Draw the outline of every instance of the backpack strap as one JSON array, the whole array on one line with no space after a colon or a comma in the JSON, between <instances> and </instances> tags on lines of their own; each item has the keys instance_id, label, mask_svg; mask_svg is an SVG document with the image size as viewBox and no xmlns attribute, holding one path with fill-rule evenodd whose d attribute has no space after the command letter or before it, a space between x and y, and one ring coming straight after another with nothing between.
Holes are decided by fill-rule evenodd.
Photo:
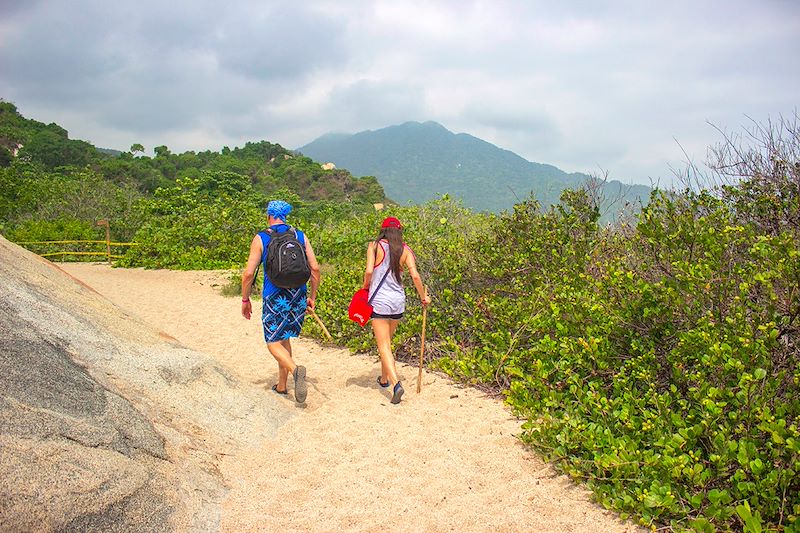
<instances>
[{"instance_id":1,"label":"backpack strap","mask_svg":"<svg viewBox=\"0 0 800 533\"><path fill-rule=\"evenodd\" d=\"M255 272L251 286L251 293L253 287L254 287L258 276L261 265L265 263L266 259L267 250L268 244L265 244L264 239L261 235L263 233L269 235L270 239L273 232L272 228L267 228L257 233L261 239L262 243L262 251L261 260L259 263Z\"/></svg>"},{"instance_id":2,"label":"backpack strap","mask_svg":"<svg viewBox=\"0 0 800 533\"><path fill-rule=\"evenodd\" d=\"M369 298L367 303L370 304L376 295L386 279L390 271L388 268L381 280L373 293Z\"/></svg>"},{"instance_id":3,"label":"backpack strap","mask_svg":"<svg viewBox=\"0 0 800 533\"><path fill-rule=\"evenodd\" d=\"M390 260L387 264L387 269L378 285L373 293L369 298L367 303L370 304L374 298L385 281L388 275L391 271L391 263ZM389 253L387 250L384 260L389 259ZM377 248L376 250L376 259L377 257Z\"/></svg>"},{"instance_id":4,"label":"backpack strap","mask_svg":"<svg viewBox=\"0 0 800 533\"><path fill-rule=\"evenodd\" d=\"M269 242L265 242L264 237L260 234L264 234L271 239L274 232L271 228L267 228L258 233L261 238L262 244L262 252L261 263L265 263Z\"/></svg>"}]
</instances>

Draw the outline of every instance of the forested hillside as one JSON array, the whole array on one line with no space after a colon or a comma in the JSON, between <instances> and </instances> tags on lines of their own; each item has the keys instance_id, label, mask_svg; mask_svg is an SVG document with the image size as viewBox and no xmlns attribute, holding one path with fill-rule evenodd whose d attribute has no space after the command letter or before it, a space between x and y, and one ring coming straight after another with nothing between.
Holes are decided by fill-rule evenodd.
<instances>
[{"instance_id":1,"label":"forested hillside","mask_svg":"<svg viewBox=\"0 0 800 533\"><path fill-rule=\"evenodd\" d=\"M63 167L40 160L23 149L0 169L0 231L13 241L98 237L97 218L111 219L113 231L136 243L117 265L184 269L233 268L237 273L246 260L250 238L264 223L264 201L277 195L297 204L289 221L307 231L324 269L316 309L338 344L363 352L375 345L371 332L346 320L346 308L352 294L362 283L365 246L375 237L382 218L390 214L400 218L434 302L427 315L427 364L464 382L502 393L510 407L526 419L522 439L579 482L592 489L598 502L649 527L666 531L800 531L800 172L800 123L796 117L776 124L758 125L740 138L725 138L712 149L711 169L719 185L702 190L655 191L635 222L611 226L601 225L597 197L582 189L564 191L558 204L547 209L530 199L501 214L476 213L446 196L419 206L391 206L377 213L370 202L383 197L376 182L320 170L319 165L266 142L216 153L174 155L160 146L154 159L127 153L111 159L87 150L88 163ZM409 304L394 343L400 358L418 357L422 316L413 290L409 290ZM303 333L322 337L317 324L309 319ZM55 141L73 158L65 132Z\"/></svg>"},{"instance_id":2,"label":"forested hillside","mask_svg":"<svg viewBox=\"0 0 800 533\"><path fill-rule=\"evenodd\" d=\"M445 193L463 201L466 206L479 211L498 212L533 197L545 208L558 203L561 194L565 189L579 188L593 179L583 173L567 173L552 165L530 162L514 153L467 134L454 134L436 122L408 123L350 135L340 134L325 135L297 150L319 161L329 161L358 175L374 175L380 180L390 198L402 204L409 202L419 204L439 197ZM596 184L602 221L613 221L623 210L636 211L648 199L651 189L642 185L625 185L617 181Z\"/></svg>"},{"instance_id":3,"label":"forested hillside","mask_svg":"<svg viewBox=\"0 0 800 533\"><path fill-rule=\"evenodd\" d=\"M0 230L14 240L47 240L84 239L101 235L94 224L97 219L110 219L117 240L129 240L140 229L150 203L161 197L200 187L206 194L209 202L221 202L219 196L232 190L245 193L258 205L263 205L271 195L291 198L297 203L350 203L354 205L371 205L385 200L382 188L374 177L355 178L345 169L326 170L308 158L297 155L279 145L265 141L251 142L240 148L173 154L165 145L153 147L154 157L144 156L145 147L134 143L128 152L101 150L84 141L70 139L66 130L54 123L48 125L22 117L12 103L0 101Z\"/></svg>"}]
</instances>

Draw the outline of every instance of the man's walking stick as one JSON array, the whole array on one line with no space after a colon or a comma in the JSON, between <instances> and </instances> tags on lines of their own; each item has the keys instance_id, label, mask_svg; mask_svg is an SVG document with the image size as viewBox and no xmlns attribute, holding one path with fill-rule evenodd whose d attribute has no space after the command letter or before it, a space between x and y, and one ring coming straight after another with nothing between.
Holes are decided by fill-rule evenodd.
<instances>
[{"instance_id":1,"label":"man's walking stick","mask_svg":"<svg viewBox=\"0 0 800 533\"><path fill-rule=\"evenodd\" d=\"M426 324L427 306L423 304L423 318L421 338L421 343L419 361L418 378L417 389L417 393L421 393L421 385L423 366L423 362L425 343ZM425 287L425 296L427 296L427 287Z\"/></svg>"},{"instance_id":2,"label":"man's walking stick","mask_svg":"<svg viewBox=\"0 0 800 533\"><path fill-rule=\"evenodd\" d=\"M324 324L313 309L309 309L309 310L312 315L316 320L323 331L324 333L327 337L329 341L333 341L332 337L327 328L326 328Z\"/></svg>"}]
</instances>

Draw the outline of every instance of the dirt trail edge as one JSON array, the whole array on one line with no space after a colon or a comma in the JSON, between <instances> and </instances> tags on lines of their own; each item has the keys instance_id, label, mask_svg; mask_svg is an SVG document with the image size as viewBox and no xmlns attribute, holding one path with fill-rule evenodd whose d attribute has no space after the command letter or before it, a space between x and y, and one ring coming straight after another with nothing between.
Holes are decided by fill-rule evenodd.
<instances>
[{"instance_id":1,"label":"dirt trail edge","mask_svg":"<svg viewBox=\"0 0 800 533\"><path fill-rule=\"evenodd\" d=\"M218 288L225 280L225 273L110 268L99 264L64 264L59 266L122 308L193 351L212 357L235 380L254 386L266 405L277 404L277 411L261 410L253 402L246 410L248 418L262 418L273 431L255 427L251 436L225 432L251 432L247 425L217 424L208 415L204 429L221 442L232 439L239 443L224 453L207 454L205 467L220 474L228 491L220 502L219 528L223 531L487 531L618 532L639 530L591 501L589 492L554 471L517 441L520 424L499 401L431 373L424 373L422 394L415 394L416 368L403 365L398 369L408 391L399 405L390 405L388 391L377 386L378 358L325 347L306 339L294 340L294 357L308 369L309 398L304 406L297 405L290 396L279 396L270 390L277 377L276 364L266 350L258 317L248 322L241 317L238 298L221 297Z\"/></svg>"}]
</instances>

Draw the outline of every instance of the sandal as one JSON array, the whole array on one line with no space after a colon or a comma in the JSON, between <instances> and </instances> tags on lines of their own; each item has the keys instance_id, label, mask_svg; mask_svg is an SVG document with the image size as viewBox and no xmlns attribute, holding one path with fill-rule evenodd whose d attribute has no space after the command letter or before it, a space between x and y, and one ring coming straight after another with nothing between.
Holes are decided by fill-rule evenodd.
<instances>
[{"instance_id":1,"label":"sandal","mask_svg":"<svg viewBox=\"0 0 800 533\"><path fill-rule=\"evenodd\" d=\"M391 404L396 404L400 403L402 395L404 394L404 390L400 382L398 381L393 390L393 395L391 399Z\"/></svg>"},{"instance_id":2,"label":"sandal","mask_svg":"<svg viewBox=\"0 0 800 533\"><path fill-rule=\"evenodd\" d=\"M282 390L278 390L278 385L276 384L272 386L272 390L278 394L283 395L288 395L288 391L286 390L280 391Z\"/></svg>"},{"instance_id":3,"label":"sandal","mask_svg":"<svg viewBox=\"0 0 800 533\"><path fill-rule=\"evenodd\" d=\"M387 380L385 383L381 381L381 376L378 376L377 378L377 382L381 387L386 388L390 386L390 382Z\"/></svg>"},{"instance_id":4,"label":"sandal","mask_svg":"<svg viewBox=\"0 0 800 533\"><path fill-rule=\"evenodd\" d=\"M295 392L295 398L297 403L304 403L307 396L306 369L303 365L297 365L293 373Z\"/></svg>"}]
</instances>

